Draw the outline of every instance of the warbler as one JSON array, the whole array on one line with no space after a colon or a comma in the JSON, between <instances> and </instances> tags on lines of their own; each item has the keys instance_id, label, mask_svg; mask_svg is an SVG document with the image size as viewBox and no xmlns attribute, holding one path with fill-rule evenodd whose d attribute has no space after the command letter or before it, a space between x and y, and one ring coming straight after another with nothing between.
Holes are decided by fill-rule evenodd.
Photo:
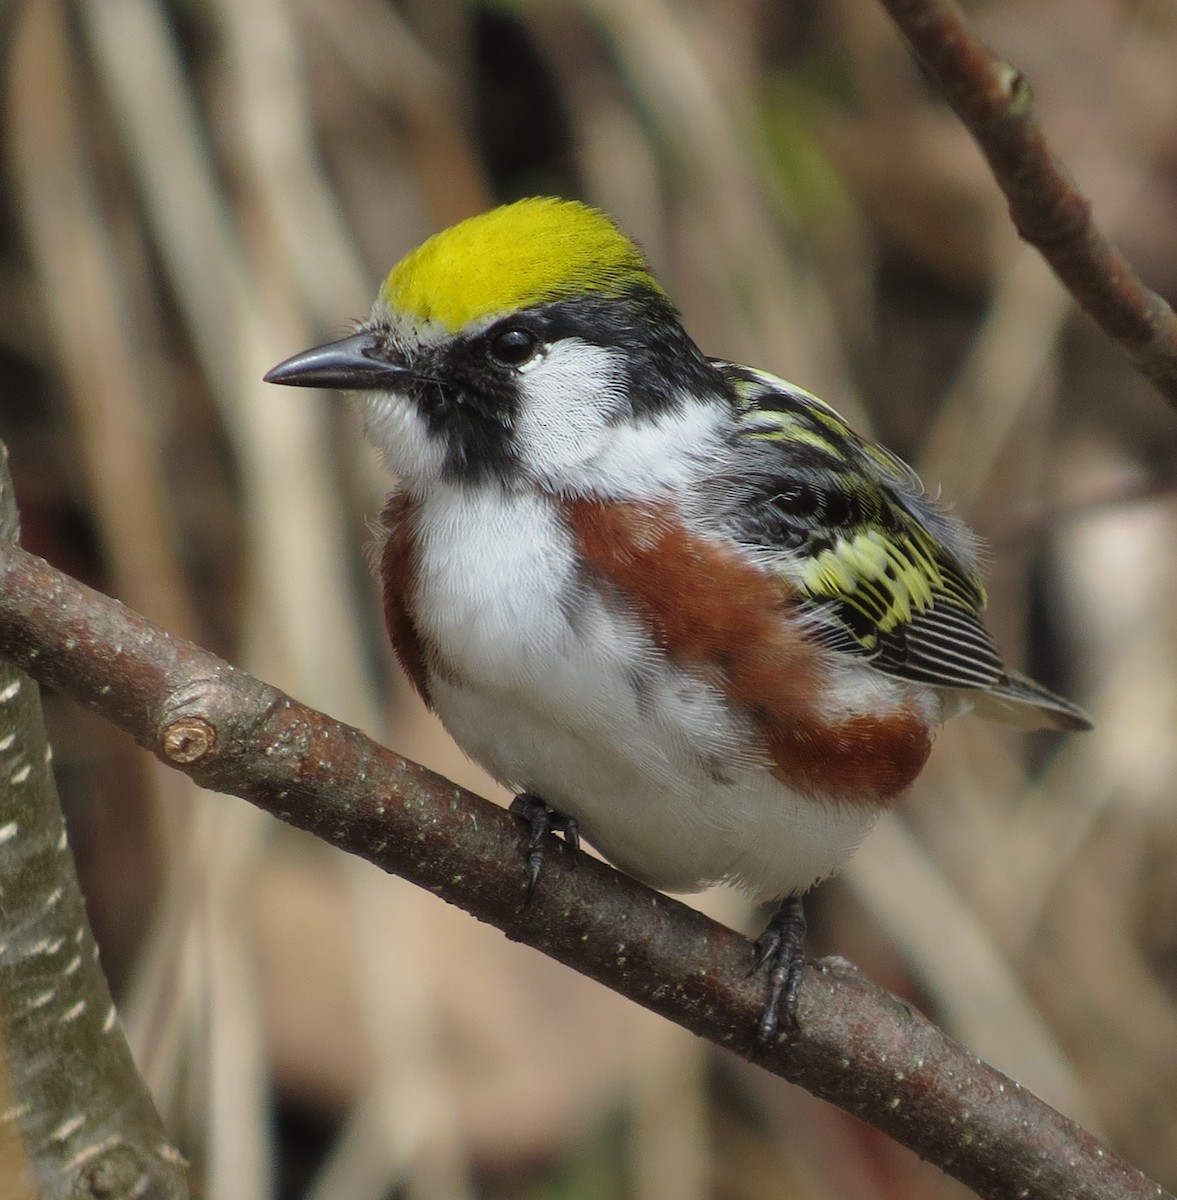
<instances>
[{"instance_id":1,"label":"warbler","mask_svg":"<svg viewBox=\"0 0 1177 1200\"><path fill-rule=\"evenodd\" d=\"M838 869L922 769L939 725L968 709L1026 724L1080 731L1091 724L1082 710L1004 666L979 616L986 600L974 535L926 494L915 472L894 454L856 434L836 411L812 394L766 372L703 354L636 245L604 213L573 200L531 197L466 220L428 239L391 270L366 321L351 335L290 358L266 374L269 382L357 391L365 400L367 433L398 482L384 509L380 568L387 625L400 665L464 752L519 795L511 809L529 820L528 895L538 876L547 832L582 833L619 868L657 888L682 893L725 881L779 907L756 945L756 966L768 970L760 1040L795 1022L805 927L800 895Z\"/></svg>"}]
</instances>

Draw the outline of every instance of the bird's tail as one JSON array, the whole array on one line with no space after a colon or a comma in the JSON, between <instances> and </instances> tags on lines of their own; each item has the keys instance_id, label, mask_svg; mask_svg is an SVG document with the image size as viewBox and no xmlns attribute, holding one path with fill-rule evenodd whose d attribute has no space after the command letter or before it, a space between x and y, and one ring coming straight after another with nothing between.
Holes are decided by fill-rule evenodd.
<instances>
[{"instance_id":1,"label":"bird's tail","mask_svg":"<svg viewBox=\"0 0 1177 1200\"><path fill-rule=\"evenodd\" d=\"M1028 677L1015 672L1007 672L1003 680L975 699L974 711L979 715L1027 728L1045 727L1065 731L1085 731L1094 727L1091 718L1078 706L1052 692Z\"/></svg>"}]
</instances>

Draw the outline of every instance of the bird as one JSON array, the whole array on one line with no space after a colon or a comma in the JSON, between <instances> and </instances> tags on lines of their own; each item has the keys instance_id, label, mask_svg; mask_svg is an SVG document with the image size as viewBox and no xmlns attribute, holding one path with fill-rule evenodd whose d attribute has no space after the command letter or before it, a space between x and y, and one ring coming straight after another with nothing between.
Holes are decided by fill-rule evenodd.
<instances>
[{"instance_id":1,"label":"bird","mask_svg":"<svg viewBox=\"0 0 1177 1200\"><path fill-rule=\"evenodd\" d=\"M863 437L819 397L765 371L703 354L642 251L605 212L574 199L530 196L460 221L413 248L387 275L369 316L353 333L288 358L265 375L267 382L353 392L363 399L366 433L397 483L383 508L379 572L389 639L408 678L462 750L516 795L510 810L527 821L526 896L534 894L549 833L588 840L619 869L658 889L681 893L729 883L775 909L754 947L753 967L767 977L758 1043L796 1028L806 929L802 895L843 866L874 824L917 779L943 722L970 710L1025 726L1072 731L1091 727L1082 709L1005 666L981 617L986 601L978 540L894 453Z\"/></svg>"}]
</instances>

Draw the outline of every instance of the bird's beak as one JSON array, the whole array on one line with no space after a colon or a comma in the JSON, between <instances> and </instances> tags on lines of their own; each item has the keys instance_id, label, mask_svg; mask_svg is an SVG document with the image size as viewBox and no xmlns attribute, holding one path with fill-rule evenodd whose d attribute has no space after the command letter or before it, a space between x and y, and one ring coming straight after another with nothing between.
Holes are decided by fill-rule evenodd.
<instances>
[{"instance_id":1,"label":"bird's beak","mask_svg":"<svg viewBox=\"0 0 1177 1200\"><path fill-rule=\"evenodd\" d=\"M356 334L304 351L285 360L266 373L264 381L283 385L351 390L373 390L403 385L413 375L409 367L390 362L370 331L362 330Z\"/></svg>"}]
</instances>

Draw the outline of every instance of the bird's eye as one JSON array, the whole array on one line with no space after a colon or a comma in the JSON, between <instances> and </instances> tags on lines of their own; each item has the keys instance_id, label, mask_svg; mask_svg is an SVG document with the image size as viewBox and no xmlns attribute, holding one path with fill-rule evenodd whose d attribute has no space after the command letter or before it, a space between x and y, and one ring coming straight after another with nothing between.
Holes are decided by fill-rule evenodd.
<instances>
[{"instance_id":1,"label":"bird's eye","mask_svg":"<svg viewBox=\"0 0 1177 1200\"><path fill-rule=\"evenodd\" d=\"M508 326L497 332L490 342L490 354L501 363L513 366L521 366L533 357L540 345L540 338L530 330L517 326Z\"/></svg>"}]
</instances>

